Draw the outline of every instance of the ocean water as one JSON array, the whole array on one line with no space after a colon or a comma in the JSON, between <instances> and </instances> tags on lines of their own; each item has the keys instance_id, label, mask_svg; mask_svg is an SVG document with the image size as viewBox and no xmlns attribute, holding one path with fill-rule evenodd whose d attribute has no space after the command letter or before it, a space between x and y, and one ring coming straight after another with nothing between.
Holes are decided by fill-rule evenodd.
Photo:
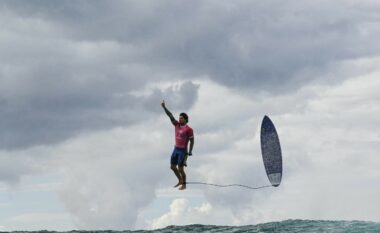
<instances>
[{"instance_id":1,"label":"ocean water","mask_svg":"<svg viewBox=\"0 0 380 233\"><path fill-rule=\"evenodd\" d=\"M224 226L202 225L197 224L184 226L169 226L163 229L151 230L121 231L78 231L69 231L68 233L142 233L149 232L165 233L198 232L214 233L218 232L239 233L245 232L262 233L275 233L279 232L284 233L380 233L380 223L360 221L326 221L304 220L286 220L286 221L266 223L264 224L241 226ZM52 233L55 231L33 231L33 233ZM28 231L16 231L20 233Z\"/></svg>"},{"instance_id":2,"label":"ocean water","mask_svg":"<svg viewBox=\"0 0 380 233\"><path fill-rule=\"evenodd\" d=\"M201 225L175 226L171 226L161 229L153 231L135 231L138 232L156 232L160 233L179 232L208 232L213 233L219 232L238 233L242 232L265 233L275 233L279 232L284 233L338 233L380 233L380 223L357 221L323 221L301 220L286 220L286 221L244 226L223 226Z\"/></svg>"}]
</instances>

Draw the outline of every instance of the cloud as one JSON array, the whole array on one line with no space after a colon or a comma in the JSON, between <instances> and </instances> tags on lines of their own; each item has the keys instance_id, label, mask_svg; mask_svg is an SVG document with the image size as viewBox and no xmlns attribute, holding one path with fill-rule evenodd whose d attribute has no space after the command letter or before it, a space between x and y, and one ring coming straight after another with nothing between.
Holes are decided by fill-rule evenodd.
<instances>
[{"instance_id":1,"label":"cloud","mask_svg":"<svg viewBox=\"0 0 380 233\"><path fill-rule=\"evenodd\" d=\"M33 175L31 174L38 175L43 174L49 170L48 168L54 159L55 158L51 158L52 148L42 146L22 150L9 152L9 151L0 150L0 181L5 183L9 186L15 188L19 183L24 176Z\"/></svg>"},{"instance_id":2,"label":"cloud","mask_svg":"<svg viewBox=\"0 0 380 233\"><path fill-rule=\"evenodd\" d=\"M156 229L163 228L170 225L184 225L199 224L210 225L210 223L217 223L222 224L225 219L220 217L225 217L223 211L219 211L214 209L209 203L203 203L199 206L191 207L189 200L183 198L179 198L172 201L169 212L164 214L158 218L148 221L149 226L148 228L152 229ZM223 223L226 224L226 222Z\"/></svg>"},{"instance_id":3,"label":"cloud","mask_svg":"<svg viewBox=\"0 0 380 233\"><path fill-rule=\"evenodd\" d=\"M243 1L230 2L224 1L215 1L178 4L174 1L147 4L143 3L116 1L109 3L98 1L82 1L72 4L65 2L54 4L47 2L43 4L22 3L9 1L6 5L6 11L32 20L38 19L61 28L60 33L63 37L72 41L114 41L124 46L118 54L123 56L126 62L140 63L153 68L159 72L170 69L193 76L207 75L216 81L228 86L273 89L287 91L313 79L313 73L326 66L338 61L376 54L380 48L373 46L370 51L363 41L374 41L378 33L372 26L376 19L373 9L379 6L367 0L359 6L348 1L343 1L338 4L322 1L310 3L301 3L292 0L286 4L270 1L265 4ZM271 85L277 83L283 85Z\"/></svg>"},{"instance_id":4,"label":"cloud","mask_svg":"<svg viewBox=\"0 0 380 233\"><path fill-rule=\"evenodd\" d=\"M23 5L9 1L0 8L4 14L0 17L9 22L2 32L4 39L0 45L2 52L1 58L5 61L0 65L0 104L2 111L0 122L2 129L2 140L0 148L9 149L20 149L38 145L47 145L61 142L78 134L91 130L98 130L131 124L145 117L151 117L158 112L152 109L154 103L161 100L153 98L164 96L168 98L176 98L182 106L188 109L196 98L196 88L192 88L192 82L184 80L183 89L180 83L178 89L163 93L157 89L153 96L135 97L129 93L143 88L151 83L151 76L156 77L158 81L165 76L172 76L171 72L156 72L151 65L135 59L137 48L116 40L73 39L64 31L59 31L59 23L66 23L62 18L57 22L48 16L44 16L46 8L52 9L51 15L64 9L66 5L60 6L29 4ZM83 1L83 5L78 3L77 7L84 7L88 4ZM179 73L176 77L184 77ZM73 27L76 31L80 29Z\"/></svg>"},{"instance_id":5,"label":"cloud","mask_svg":"<svg viewBox=\"0 0 380 233\"><path fill-rule=\"evenodd\" d=\"M164 155L170 153L158 141L168 144L166 134L157 129L157 125L163 125L162 120L156 122L151 120L131 128L121 128L94 134L65 143L60 149L60 167L65 178L65 182L59 192L62 201L70 213L74 216L75 222L79 229L133 229L139 211L155 199L155 190L166 178L169 173L169 157Z\"/></svg>"},{"instance_id":6,"label":"cloud","mask_svg":"<svg viewBox=\"0 0 380 233\"><path fill-rule=\"evenodd\" d=\"M345 0L337 5L321 1L310 3L289 2L285 5L272 0L265 4L243 1L234 2L220 1L181 3L170 1L149 4L136 2L114 1L110 3L98 1L61 2L52 4L48 1L33 2L23 1L4 1L0 7L2 20L6 21L2 31L0 77L0 105L3 110L0 120L3 129L1 148L10 149L24 148L36 145L58 143L85 131L111 128L117 126L133 124L138 116L150 110L138 108L141 104L152 109L152 100L161 96L176 98L187 110L196 99L195 88L179 88L177 93L169 92L161 93L157 90L147 98L135 98L129 93L142 89L151 82L185 82L192 79L210 79L217 83L243 91L265 91L276 94L294 91L323 74L322 70L327 69L342 61L375 55L379 50L375 43L368 47L368 41L375 41L379 32L372 27L376 19L373 9L378 6L370 1L357 5ZM345 78L327 76L331 83Z\"/></svg>"},{"instance_id":7,"label":"cloud","mask_svg":"<svg viewBox=\"0 0 380 233\"><path fill-rule=\"evenodd\" d=\"M60 85L56 84L47 89L36 88L32 90L25 91L25 98L19 98L11 96L5 96L3 102L3 114L1 115L2 139L1 147L11 149L23 148L41 144L47 145L51 144L58 143L78 134L88 131L100 130L125 125L129 125L147 118L152 118L160 110L159 103L165 97L169 99L173 99L174 106L181 106L184 110L189 109L196 99L197 91L195 84L188 82L178 85L177 89L169 89L164 92L157 90L151 95L142 97L135 97L129 94L128 88L120 92L116 89L106 87L105 81L89 78L82 81L81 87L78 86L74 80L66 80L65 84ZM35 80L42 85L46 85L46 82ZM101 88L104 83L104 91L98 92ZM119 85L127 85L121 80ZM32 94L26 93L30 91L35 93ZM17 94L22 94L20 90Z\"/></svg>"}]
</instances>

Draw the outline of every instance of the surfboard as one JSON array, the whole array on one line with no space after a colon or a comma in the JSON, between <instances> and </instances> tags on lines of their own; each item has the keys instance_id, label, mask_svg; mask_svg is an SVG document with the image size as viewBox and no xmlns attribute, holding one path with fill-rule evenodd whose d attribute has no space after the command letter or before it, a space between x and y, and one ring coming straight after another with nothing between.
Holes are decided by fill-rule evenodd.
<instances>
[{"instance_id":1,"label":"surfboard","mask_svg":"<svg viewBox=\"0 0 380 233\"><path fill-rule=\"evenodd\" d=\"M261 133L260 137L261 141L261 148L262 156L266 173L271 184L275 187L279 186L281 182L282 176L282 155L280 143L278 135L275 126L271 120L268 116L264 116L261 126Z\"/></svg>"}]
</instances>

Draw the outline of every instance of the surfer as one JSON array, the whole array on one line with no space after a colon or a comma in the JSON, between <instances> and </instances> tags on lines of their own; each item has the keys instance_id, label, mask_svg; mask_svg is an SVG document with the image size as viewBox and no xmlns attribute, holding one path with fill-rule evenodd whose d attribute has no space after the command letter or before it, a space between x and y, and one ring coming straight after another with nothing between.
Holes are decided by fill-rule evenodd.
<instances>
[{"instance_id":1,"label":"surfer","mask_svg":"<svg viewBox=\"0 0 380 233\"><path fill-rule=\"evenodd\" d=\"M173 152L171 156L171 168L178 179L178 183L174 186L175 188L179 186L179 190L183 190L186 189L186 175L184 170L184 166L188 166L186 164L187 156L191 156L193 148L194 143L194 139L193 130L188 124L188 115L185 113L180 113L178 121L177 121L172 114L166 107L164 99L161 104L161 105L170 119L175 128L175 146ZM190 141L190 146L188 151L188 144Z\"/></svg>"}]
</instances>

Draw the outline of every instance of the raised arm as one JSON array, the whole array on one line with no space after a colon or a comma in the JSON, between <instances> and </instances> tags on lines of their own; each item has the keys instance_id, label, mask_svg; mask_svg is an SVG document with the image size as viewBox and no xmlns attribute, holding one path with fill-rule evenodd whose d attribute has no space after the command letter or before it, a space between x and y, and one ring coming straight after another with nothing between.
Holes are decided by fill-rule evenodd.
<instances>
[{"instance_id":1,"label":"raised arm","mask_svg":"<svg viewBox=\"0 0 380 233\"><path fill-rule=\"evenodd\" d=\"M161 105L163 108L165 112L170 119L173 124L176 124L177 120L176 120L171 112L166 108L165 101L163 100L161 104Z\"/></svg>"}]
</instances>

